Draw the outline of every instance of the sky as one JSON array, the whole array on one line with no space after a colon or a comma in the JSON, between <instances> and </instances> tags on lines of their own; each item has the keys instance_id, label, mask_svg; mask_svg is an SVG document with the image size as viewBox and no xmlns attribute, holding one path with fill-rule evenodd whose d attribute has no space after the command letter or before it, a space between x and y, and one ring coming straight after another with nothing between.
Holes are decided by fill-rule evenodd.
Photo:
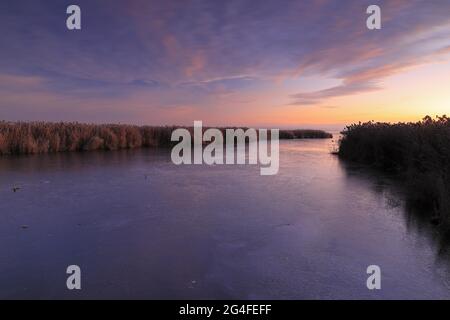
<instances>
[{"instance_id":1,"label":"sky","mask_svg":"<svg viewBox=\"0 0 450 320\"><path fill-rule=\"evenodd\" d=\"M427 115L450 114L450 1L446 0L346 0L263 1L247 0L157 0L1 0L0 8L0 119L11 121L74 121L104 123L125 123L159 125L192 125L194 120L201 120L208 126L303 127L337 128L358 121L416 121ZM381 7L382 27L379 31L366 28L366 8L373 3ZM66 25L66 7L76 3L81 9L81 30L67 30Z\"/></svg>"}]
</instances>

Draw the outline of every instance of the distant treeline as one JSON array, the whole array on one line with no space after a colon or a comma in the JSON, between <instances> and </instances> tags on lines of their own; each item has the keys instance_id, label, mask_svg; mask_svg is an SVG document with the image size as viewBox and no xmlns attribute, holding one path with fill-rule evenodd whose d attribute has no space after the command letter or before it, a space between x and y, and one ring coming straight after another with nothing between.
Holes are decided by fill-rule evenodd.
<instances>
[{"instance_id":1,"label":"distant treeline","mask_svg":"<svg viewBox=\"0 0 450 320\"><path fill-rule=\"evenodd\" d=\"M332 134L321 130L297 129L299 130L280 130L280 136L279 134L280 139L326 139L331 138L334 136Z\"/></svg>"},{"instance_id":2,"label":"distant treeline","mask_svg":"<svg viewBox=\"0 0 450 320\"><path fill-rule=\"evenodd\" d=\"M343 131L338 153L340 158L377 167L396 174L405 182L407 190L407 202L412 208L419 209L421 213L425 213L429 221L442 227L446 232L450 232L450 118L444 116L433 119L427 115L422 121L415 123L400 123L394 124L369 122L350 125Z\"/></svg>"},{"instance_id":3,"label":"distant treeline","mask_svg":"<svg viewBox=\"0 0 450 320\"><path fill-rule=\"evenodd\" d=\"M56 123L42 122L12 122L0 121L0 155L11 154L30 154L71 151L108 150L127 149L145 147L166 147L175 144L171 140L172 131L180 127L170 126L163 126L159 127L113 124ZM280 130L280 139L309 138L332 138L331 134L318 130ZM191 132L194 128L188 128Z\"/></svg>"}]
</instances>

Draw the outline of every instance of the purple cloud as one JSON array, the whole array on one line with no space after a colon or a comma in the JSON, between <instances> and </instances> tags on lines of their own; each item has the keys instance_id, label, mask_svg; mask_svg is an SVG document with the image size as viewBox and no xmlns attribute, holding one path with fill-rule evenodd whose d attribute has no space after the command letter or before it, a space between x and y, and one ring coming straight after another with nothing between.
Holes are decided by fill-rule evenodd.
<instances>
[{"instance_id":1,"label":"purple cloud","mask_svg":"<svg viewBox=\"0 0 450 320\"><path fill-rule=\"evenodd\" d=\"M61 104L59 109L76 113L73 103L64 103L64 97L78 96L80 104L100 105L107 110L107 100L132 101L143 92L156 106L188 105L192 108L203 108L214 96L237 92L263 92L268 84L278 79L317 75L341 80L340 85L312 92L297 87L287 98L294 105L314 105L335 97L361 93L380 89L380 80L418 64L430 61L438 54L448 54L450 39L450 1L395 0L383 1L362 0L268 1L239 0L221 1L195 0L191 1L105 0L80 0L76 2L82 9L82 31L70 32L65 27L65 8L72 2L57 0L3 0L0 4L0 28L3 32L0 43L0 91L12 97L26 90L48 96L54 95ZM368 31L365 24L367 5L376 3L382 7L383 26L381 30ZM22 99L17 95L15 110L10 105L0 101L1 116L13 114L18 118L29 109L40 107L32 104L32 99ZM19 79L40 79L38 84L14 82L7 84L1 77L15 77Z\"/></svg>"}]
</instances>

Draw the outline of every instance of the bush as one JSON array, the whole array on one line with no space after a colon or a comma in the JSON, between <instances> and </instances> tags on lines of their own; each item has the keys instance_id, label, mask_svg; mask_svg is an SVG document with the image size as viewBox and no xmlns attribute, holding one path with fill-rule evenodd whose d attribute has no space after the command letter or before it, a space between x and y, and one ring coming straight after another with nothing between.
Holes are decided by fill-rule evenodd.
<instances>
[{"instance_id":1,"label":"bush","mask_svg":"<svg viewBox=\"0 0 450 320\"><path fill-rule=\"evenodd\" d=\"M98 137L99 136L93 136L95 137L91 137L88 142L84 145L83 150L89 151L103 149L104 144L104 140Z\"/></svg>"}]
</instances>

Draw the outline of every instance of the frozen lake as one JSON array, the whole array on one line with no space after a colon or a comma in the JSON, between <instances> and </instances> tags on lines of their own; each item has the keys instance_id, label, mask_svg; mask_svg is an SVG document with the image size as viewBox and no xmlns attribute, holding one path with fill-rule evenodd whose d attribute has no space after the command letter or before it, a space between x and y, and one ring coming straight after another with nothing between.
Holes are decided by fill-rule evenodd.
<instances>
[{"instance_id":1,"label":"frozen lake","mask_svg":"<svg viewBox=\"0 0 450 320\"><path fill-rule=\"evenodd\" d=\"M280 171L276 176L260 176L258 166L224 166L189 165L175 166L170 160L170 150L153 150L147 149L106 152L73 153L0 158L0 298L95 298L222 299L417 298L450 298L450 281L448 256L440 252L432 232L425 228L417 228L405 210L401 197L393 196L389 180L359 168L346 165L330 153L332 140L280 141ZM70 291L66 289L66 267L72 264L80 265L82 274L82 289ZM382 290L368 290L366 286L366 267L373 264L380 265ZM12 187L21 187L14 193Z\"/></svg>"}]
</instances>

